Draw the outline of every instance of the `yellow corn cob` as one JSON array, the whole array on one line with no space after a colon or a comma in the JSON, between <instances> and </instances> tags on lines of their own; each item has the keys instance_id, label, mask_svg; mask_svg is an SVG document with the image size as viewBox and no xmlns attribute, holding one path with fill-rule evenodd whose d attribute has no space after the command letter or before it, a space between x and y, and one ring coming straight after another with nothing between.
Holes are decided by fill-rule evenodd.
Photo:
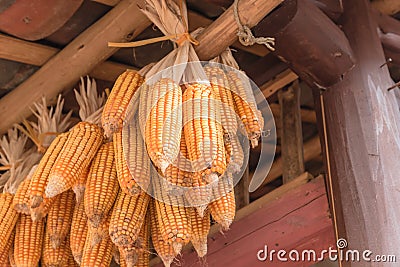
<instances>
[{"instance_id":1,"label":"yellow corn cob","mask_svg":"<svg viewBox=\"0 0 400 267\"><path fill-rule=\"evenodd\" d=\"M220 118L218 102L215 101L215 97L211 88L203 84L195 84L191 85L186 85L186 89L183 95L184 105L184 131L189 157L192 162L193 167L195 171L199 171L206 175L207 182L210 183L216 181L218 176L224 174L226 167L226 158L223 140L223 129L220 123Z\"/></svg>"},{"instance_id":2,"label":"yellow corn cob","mask_svg":"<svg viewBox=\"0 0 400 267\"><path fill-rule=\"evenodd\" d=\"M126 246L134 244L138 237L141 227L145 220L146 212L150 198L143 190L140 194L132 196L121 191L120 191L113 209L109 230L109 232L112 242L118 246Z\"/></svg>"},{"instance_id":3,"label":"yellow corn cob","mask_svg":"<svg viewBox=\"0 0 400 267\"><path fill-rule=\"evenodd\" d=\"M150 111L151 103L151 99L149 99L150 90L151 88L147 83L143 83L140 90L139 104L138 111L138 116L140 128L142 136L144 135L145 131L146 121L149 117L148 116Z\"/></svg>"},{"instance_id":4,"label":"yellow corn cob","mask_svg":"<svg viewBox=\"0 0 400 267\"><path fill-rule=\"evenodd\" d=\"M13 206L14 208L17 212L29 215L30 214L29 205L29 193L30 179L25 179L19 186L13 199Z\"/></svg>"},{"instance_id":5,"label":"yellow corn cob","mask_svg":"<svg viewBox=\"0 0 400 267\"><path fill-rule=\"evenodd\" d=\"M14 228L10 237L7 241L6 245L2 248L0 248L0 263L6 263L10 264L6 266L10 266L11 265L10 260L10 251L13 250L13 246L15 237L15 228Z\"/></svg>"},{"instance_id":6,"label":"yellow corn cob","mask_svg":"<svg viewBox=\"0 0 400 267\"><path fill-rule=\"evenodd\" d=\"M152 199L150 204L151 230L151 237L154 248L158 255L161 259L163 262L165 267L169 267L178 253L176 253L172 245L165 242L162 236L161 231L161 225L159 222L155 206L155 201L156 200Z\"/></svg>"},{"instance_id":7,"label":"yellow corn cob","mask_svg":"<svg viewBox=\"0 0 400 267\"><path fill-rule=\"evenodd\" d=\"M227 169L232 173L236 173L240 171L244 161L244 155L243 150L237 135L232 135L224 134L224 141L227 158Z\"/></svg>"},{"instance_id":8,"label":"yellow corn cob","mask_svg":"<svg viewBox=\"0 0 400 267\"><path fill-rule=\"evenodd\" d=\"M68 255L67 262L66 266L71 267L79 267L79 265L75 260L74 258L70 247L68 247L68 243L67 243L68 251ZM70 240L68 238L67 242Z\"/></svg>"},{"instance_id":9,"label":"yellow corn cob","mask_svg":"<svg viewBox=\"0 0 400 267\"><path fill-rule=\"evenodd\" d=\"M69 245L69 237L62 241L60 245L56 248L53 248L51 244L50 235L46 232L44 236L44 238L42 254L41 262L44 267L58 267L71 266L66 264L68 264L68 263L71 252Z\"/></svg>"},{"instance_id":10,"label":"yellow corn cob","mask_svg":"<svg viewBox=\"0 0 400 267\"><path fill-rule=\"evenodd\" d=\"M190 208L189 210L192 228L192 232L191 241L199 257L204 257L207 253L207 238L210 228L210 214L208 208L205 212L204 216L200 217L197 212L194 208Z\"/></svg>"},{"instance_id":11,"label":"yellow corn cob","mask_svg":"<svg viewBox=\"0 0 400 267\"><path fill-rule=\"evenodd\" d=\"M81 267L94 267L92 266L101 267L109 267L112 259L112 254L113 244L109 236L107 234L101 241L101 242L93 246L92 246L91 242L92 238L90 228L89 230L86 239L81 265Z\"/></svg>"},{"instance_id":12,"label":"yellow corn cob","mask_svg":"<svg viewBox=\"0 0 400 267\"><path fill-rule=\"evenodd\" d=\"M123 125L124 117L130 102L136 91L140 87L144 80L142 76L135 71L127 70L119 76L115 83L113 88L107 100L103 110L101 121L107 137L111 137L113 133L121 130Z\"/></svg>"},{"instance_id":13,"label":"yellow corn cob","mask_svg":"<svg viewBox=\"0 0 400 267\"><path fill-rule=\"evenodd\" d=\"M14 230L13 236L12 243L11 247L9 251L9 262L11 267L17 267L17 266L15 262L14 251L14 246L15 232Z\"/></svg>"},{"instance_id":14,"label":"yellow corn cob","mask_svg":"<svg viewBox=\"0 0 400 267\"><path fill-rule=\"evenodd\" d=\"M139 253L138 259L136 264L135 267L149 267L150 265L150 255L147 251L145 252Z\"/></svg>"},{"instance_id":15,"label":"yellow corn cob","mask_svg":"<svg viewBox=\"0 0 400 267\"><path fill-rule=\"evenodd\" d=\"M108 234L111 216L111 214L107 214L105 220L101 222L98 226L94 227L92 223L88 220L88 232L92 233L91 234L90 236L91 240L86 240L85 243L90 241L90 243L92 247L100 243L104 238L108 238Z\"/></svg>"},{"instance_id":16,"label":"yellow corn cob","mask_svg":"<svg viewBox=\"0 0 400 267\"><path fill-rule=\"evenodd\" d=\"M50 172L68 137L69 133L62 133L55 138L49 147L40 161L38 166L32 176L30 186L30 208L38 208L42 202L45 197L45 189L47 185L49 177Z\"/></svg>"},{"instance_id":17,"label":"yellow corn cob","mask_svg":"<svg viewBox=\"0 0 400 267\"><path fill-rule=\"evenodd\" d=\"M180 253L182 247L190 241L191 229L190 218L186 207L182 205L183 202L179 196L174 196L168 195L164 188L162 188L160 180L156 176L152 176L154 194L156 199L155 201L156 211L158 217L158 221L160 225L161 233L162 237L164 241L170 243L173 247L176 253Z\"/></svg>"},{"instance_id":18,"label":"yellow corn cob","mask_svg":"<svg viewBox=\"0 0 400 267\"><path fill-rule=\"evenodd\" d=\"M197 172L192 174L191 178L191 182L188 189L185 192L184 196L189 206L194 207L197 211L200 217L204 217L204 212L212 198L212 189L211 185L206 183L201 172Z\"/></svg>"},{"instance_id":19,"label":"yellow corn cob","mask_svg":"<svg viewBox=\"0 0 400 267\"><path fill-rule=\"evenodd\" d=\"M223 230L228 230L235 217L235 212L236 208L235 203L235 198L233 186L233 181L231 176L227 175L218 181L218 186L213 188L213 197L214 201L209 204L210 212L213 218L217 223L221 225Z\"/></svg>"},{"instance_id":20,"label":"yellow corn cob","mask_svg":"<svg viewBox=\"0 0 400 267\"><path fill-rule=\"evenodd\" d=\"M45 192L47 197L53 197L71 188L78 179L82 173L89 165L103 141L103 130L97 125L86 122L80 122L71 129L67 140L64 146L56 160L51 170Z\"/></svg>"},{"instance_id":21,"label":"yellow corn cob","mask_svg":"<svg viewBox=\"0 0 400 267\"><path fill-rule=\"evenodd\" d=\"M148 188L150 179L150 160L146 151L144 142L140 130L137 117L136 116L131 120L130 124L125 127L123 131L118 132L114 134L113 139L117 173L119 184L122 190L127 194L135 195L141 192L142 187L145 191Z\"/></svg>"},{"instance_id":22,"label":"yellow corn cob","mask_svg":"<svg viewBox=\"0 0 400 267\"><path fill-rule=\"evenodd\" d=\"M73 214L75 203L75 199L74 194L72 190L67 191L62 193L56 200L50 209L47 217L46 232L49 234L51 246L56 249L67 237L70 231Z\"/></svg>"},{"instance_id":23,"label":"yellow corn cob","mask_svg":"<svg viewBox=\"0 0 400 267\"><path fill-rule=\"evenodd\" d=\"M89 174L90 170L90 164L81 174L78 179L73 186L72 189L74 191L76 198L76 202L79 203L83 200L84 194L85 189L86 185L87 178Z\"/></svg>"},{"instance_id":24,"label":"yellow corn cob","mask_svg":"<svg viewBox=\"0 0 400 267\"><path fill-rule=\"evenodd\" d=\"M182 187L186 187L191 186L192 168L191 163L188 157L187 147L185 141L184 134L182 134L180 145L180 153L176 159L166 170L165 175L167 190L168 194L177 195L181 195L185 192Z\"/></svg>"},{"instance_id":25,"label":"yellow corn cob","mask_svg":"<svg viewBox=\"0 0 400 267\"><path fill-rule=\"evenodd\" d=\"M227 74L235 105L235 109L237 113L242 121L245 127L248 136L251 142L253 148L258 145L258 139L260 138L263 127L263 119L260 111L257 110L257 105L252 91L250 83L241 79L238 75L236 71L229 71Z\"/></svg>"},{"instance_id":26,"label":"yellow corn cob","mask_svg":"<svg viewBox=\"0 0 400 267\"><path fill-rule=\"evenodd\" d=\"M182 121L182 111L181 107L182 99L182 92L180 87L172 79L162 78L150 88L149 96L148 97L152 102L148 110L145 131L145 141L148 153L155 166L161 169L161 173L165 173L166 168L173 162L178 155L181 135Z\"/></svg>"},{"instance_id":27,"label":"yellow corn cob","mask_svg":"<svg viewBox=\"0 0 400 267\"><path fill-rule=\"evenodd\" d=\"M6 247L7 242L8 242L19 217L19 214L13 209L12 205L13 199L13 195L9 193L0 193L0 219L1 217L0 224L0 251L4 248Z\"/></svg>"},{"instance_id":28,"label":"yellow corn cob","mask_svg":"<svg viewBox=\"0 0 400 267\"><path fill-rule=\"evenodd\" d=\"M44 219L34 223L29 215L21 214L16 226L16 230L14 246L14 252L15 262L17 266L37 266L39 262L41 254L44 232Z\"/></svg>"},{"instance_id":29,"label":"yellow corn cob","mask_svg":"<svg viewBox=\"0 0 400 267\"><path fill-rule=\"evenodd\" d=\"M93 160L88 178L84 195L84 200L85 212L87 215L94 228L98 227L102 221L104 221L112 207L117 196L119 188L117 179L113 143L109 142L101 146Z\"/></svg>"},{"instance_id":30,"label":"yellow corn cob","mask_svg":"<svg viewBox=\"0 0 400 267\"><path fill-rule=\"evenodd\" d=\"M221 116L221 120L220 122L227 133L231 135L236 134L238 125L237 126L237 122L232 93L229 87L229 82L224 70L216 66L206 66L204 69L210 82L215 96L217 101L220 102Z\"/></svg>"},{"instance_id":31,"label":"yellow corn cob","mask_svg":"<svg viewBox=\"0 0 400 267\"><path fill-rule=\"evenodd\" d=\"M38 221L47 216L48 213L53 204L59 197L59 194L58 196L51 198L49 198L45 197L41 203L37 208L30 208L30 212L32 220L34 221Z\"/></svg>"},{"instance_id":32,"label":"yellow corn cob","mask_svg":"<svg viewBox=\"0 0 400 267\"><path fill-rule=\"evenodd\" d=\"M73 216L71 224L70 237L70 247L72 251L73 256L76 262L80 264L82 259L83 251L88 230L88 220L84 210L84 204L82 200L80 203L76 204L74 209Z\"/></svg>"},{"instance_id":33,"label":"yellow corn cob","mask_svg":"<svg viewBox=\"0 0 400 267\"><path fill-rule=\"evenodd\" d=\"M127 246L120 246L119 249L121 251L121 255L124 259L124 261L128 267L138 266L137 265L140 255L145 253L149 254L149 249L150 227L149 229L150 223L150 215L147 211L146 216L146 218L140 229L139 235L135 241L134 243L130 244Z\"/></svg>"}]
</instances>

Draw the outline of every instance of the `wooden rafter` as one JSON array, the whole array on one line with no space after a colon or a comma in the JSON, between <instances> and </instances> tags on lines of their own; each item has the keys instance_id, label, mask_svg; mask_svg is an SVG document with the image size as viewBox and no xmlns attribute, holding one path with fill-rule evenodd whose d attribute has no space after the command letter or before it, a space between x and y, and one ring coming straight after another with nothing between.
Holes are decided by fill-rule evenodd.
<instances>
[{"instance_id":1,"label":"wooden rafter","mask_svg":"<svg viewBox=\"0 0 400 267\"><path fill-rule=\"evenodd\" d=\"M0 58L37 66L42 66L60 51L59 49L44 45L26 41L0 34L0 45L2 48L0 51ZM119 74L120 74L127 69L134 69L134 67L110 61L105 61L94 67L94 69L88 74L91 76L98 79L109 81L115 81Z\"/></svg>"},{"instance_id":2,"label":"wooden rafter","mask_svg":"<svg viewBox=\"0 0 400 267\"><path fill-rule=\"evenodd\" d=\"M189 30L192 31L200 27L205 27L209 25L213 22L212 20L201 15L195 12L189 10L188 12ZM248 52L255 55L263 57L264 56L269 53L269 51L265 46L256 44L252 46L243 46L240 42L236 41L236 42L232 44L232 47ZM110 6L114 6L120 2L120 0L91 0L93 1L101 3Z\"/></svg>"},{"instance_id":3,"label":"wooden rafter","mask_svg":"<svg viewBox=\"0 0 400 267\"><path fill-rule=\"evenodd\" d=\"M301 118L303 122L315 124L317 121L316 114L314 110L305 109L301 109L300 111L301 115ZM279 104L277 104L273 103L269 105L272 113L274 116L275 120L280 120L280 108Z\"/></svg>"},{"instance_id":4,"label":"wooden rafter","mask_svg":"<svg viewBox=\"0 0 400 267\"><path fill-rule=\"evenodd\" d=\"M268 98L269 97L282 88L287 85L298 79L298 76L293 72L289 69L287 69L281 73L277 75L277 76L260 87L260 89L263 93L266 98Z\"/></svg>"}]
</instances>

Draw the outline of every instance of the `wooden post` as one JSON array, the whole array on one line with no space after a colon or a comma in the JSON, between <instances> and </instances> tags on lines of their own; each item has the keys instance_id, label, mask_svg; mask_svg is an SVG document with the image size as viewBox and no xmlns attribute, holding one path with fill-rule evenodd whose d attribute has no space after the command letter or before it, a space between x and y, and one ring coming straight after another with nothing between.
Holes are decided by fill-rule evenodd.
<instances>
[{"instance_id":1,"label":"wooden post","mask_svg":"<svg viewBox=\"0 0 400 267\"><path fill-rule=\"evenodd\" d=\"M300 110L300 89L298 81L296 81L291 85L283 89L278 92L278 97L281 109L281 117L280 115L282 125L281 134L281 153L283 161L283 184L297 177L304 172L303 143L302 128L302 124Z\"/></svg>"},{"instance_id":2,"label":"wooden post","mask_svg":"<svg viewBox=\"0 0 400 267\"><path fill-rule=\"evenodd\" d=\"M248 205L250 202L249 184L250 180L249 179L249 171L248 164L243 174L242 178L239 182L235 187L235 195L236 209L238 210Z\"/></svg>"},{"instance_id":3,"label":"wooden post","mask_svg":"<svg viewBox=\"0 0 400 267\"><path fill-rule=\"evenodd\" d=\"M398 226L400 219L400 181L399 176L400 160L400 117L394 91L387 90L393 83L390 77L387 66L380 66L386 61L377 32L377 25L369 11L369 1L365 0L344 1L344 13L341 21L342 27L348 38L357 62L356 66L345 75L343 80L323 93L323 99L325 110L330 158L330 172L334 186L340 190L335 199L342 208L343 217L338 216L339 224L344 223L345 229L339 228L339 237L346 238L350 249L371 250L374 255L399 255L400 239L400 230ZM398 266L398 263L358 262L353 262L351 266L371 266L377 267L384 266ZM344 262L342 266L350 266L348 262Z\"/></svg>"}]
</instances>

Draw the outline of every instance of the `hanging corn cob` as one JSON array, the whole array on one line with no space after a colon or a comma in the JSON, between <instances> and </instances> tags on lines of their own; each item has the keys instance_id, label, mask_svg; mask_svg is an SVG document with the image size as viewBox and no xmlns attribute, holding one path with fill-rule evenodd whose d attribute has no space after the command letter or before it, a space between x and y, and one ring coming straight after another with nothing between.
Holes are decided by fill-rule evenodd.
<instances>
[{"instance_id":1,"label":"hanging corn cob","mask_svg":"<svg viewBox=\"0 0 400 267\"><path fill-rule=\"evenodd\" d=\"M92 266L101 267L109 267L112 258L112 254L113 244L109 236L107 234L101 241L101 242L93 246L92 246L91 242L92 238L91 236L92 234L89 228L89 230L86 239L82 258L81 267L94 267ZM107 224L105 227L108 228Z\"/></svg>"},{"instance_id":2,"label":"hanging corn cob","mask_svg":"<svg viewBox=\"0 0 400 267\"><path fill-rule=\"evenodd\" d=\"M75 90L76 98L80 107L79 114L82 120L71 129L67 140L55 162L51 170L45 192L47 197L53 197L71 188L76 182L84 171L89 165L103 141L103 130L98 126L104 101L104 94L98 97L95 83L88 78L85 90L83 79L81 79L80 90L80 94Z\"/></svg>"},{"instance_id":3,"label":"hanging corn cob","mask_svg":"<svg viewBox=\"0 0 400 267\"><path fill-rule=\"evenodd\" d=\"M190 241L191 231L191 221L188 212L188 208L181 204L183 203L183 197L169 195L162 186L161 179L164 179L155 173L154 172L152 178L155 201L155 208L162 237L164 241L172 245L176 253L180 253L182 247Z\"/></svg>"},{"instance_id":4,"label":"hanging corn cob","mask_svg":"<svg viewBox=\"0 0 400 267\"><path fill-rule=\"evenodd\" d=\"M218 186L213 188L213 197L214 201L212 201L209 205L211 215L216 222L221 225L222 229L226 231L234 220L236 208L235 203L235 198L233 186L233 180L230 174L228 174L218 181Z\"/></svg>"},{"instance_id":5,"label":"hanging corn cob","mask_svg":"<svg viewBox=\"0 0 400 267\"><path fill-rule=\"evenodd\" d=\"M84 200L85 212L93 227L98 227L102 221L106 218L112 207L117 196L119 190L115 164L113 142L108 142L101 146L92 162L90 171L86 186L86 189L84 195Z\"/></svg>"},{"instance_id":6,"label":"hanging corn cob","mask_svg":"<svg viewBox=\"0 0 400 267\"><path fill-rule=\"evenodd\" d=\"M161 173L165 173L166 168L174 161L178 154L181 135L182 121L182 112L181 108L182 98L182 92L179 86L173 80L169 79L163 78L149 88L150 92L149 91L148 99L152 101L149 106L148 115L146 119L145 134L145 141L148 153L155 166L161 169Z\"/></svg>"},{"instance_id":7,"label":"hanging corn cob","mask_svg":"<svg viewBox=\"0 0 400 267\"><path fill-rule=\"evenodd\" d=\"M189 208L189 212L191 221L192 231L191 242L193 245L199 257L204 257L207 253L207 236L209 232L210 228L210 214L208 208L205 212L204 216L200 217L196 210L193 208Z\"/></svg>"},{"instance_id":8,"label":"hanging corn cob","mask_svg":"<svg viewBox=\"0 0 400 267\"><path fill-rule=\"evenodd\" d=\"M25 179L19 186L13 199L13 207L17 212L22 213L28 215L30 214L29 205L29 193L28 191L30 183L30 179Z\"/></svg>"},{"instance_id":9,"label":"hanging corn cob","mask_svg":"<svg viewBox=\"0 0 400 267\"><path fill-rule=\"evenodd\" d=\"M184 131L189 157L192 162L193 170L202 172L205 176L207 184L216 181L218 177L224 173L226 168L226 160L225 149L223 139L223 130L220 121L220 116L216 99L213 92L209 86L197 83L192 85L190 84L185 85L186 89L183 95L184 105L184 123L185 121Z\"/></svg>"},{"instance_id":10,"label":"hanging corn cob","mask_svg":"<svg viewBox=\"0 0 400 267\"><path fill-rule=\"evenodd\" d=\"M107 214L107 215L101 223L95 227L93 225L89 220L88 223L88 232L90 232L90 239L85 241L85 244L90 241L90 246L92 247L100 243L103 239L108 238L109 238L109 236L108 232L111 218L111 214Z\"/></svg>"},{"instance_id":11,"label":"hanging corn cob","mask_svg":"<svg viewBox=\"0 0 400 267\"><path fill-rule=\"evenodd\" d=\"M221 62L237 70L228 70L227 75L230 89L232 93L235 105L235 110L242 122L244 126L253 148L258 145L258 140L260 137L263 130L264 121L261 112L257 109L257 105L251 86L249 79L245 74L240 73L239 68L237 63L233 57L230 49L226 49L221 55Z\"/></svg>"},{"instance_id":12,"label":"hanging corn cob","mask_svg":"<svg viewBox=\"0 0 400 267\"><path fill-rule=\"evenodd\" d=\"M144 80L142 76L138 72L131 70L127 70L120 75L116 81L112 90L108 98L103 110L101 119L103 127L105 131L105 135L109 138L116 132L120 131L123 125L125 114L132 98L135 95L139 96L139 94L135 94L140 87Z\"/></svg>"},{"instance_id":13,"label":"hanging corn cob","mask_svg":"<svg viewBox=\"0 0 400 267\"><path fill-rule=\"evenodd\" d=\"M126 194L122 191L120 191L113 209L109 230L109 232L112 242L118 246L128 246L135 243L139 236L140 229L144 222L147 208L150 198L150 196L143 191L139 194L133 196Z\"/></svg>"},{"instance_id":14,"label":"hanging corn cob","mask_svg":"<svg viewBox=\"0 0 400 267\"><path fill-rule=\"evenodd\" d=\"M78 179L74 184L72 187L73 192L74 191L76 198L76 200L77 204L83 201L85 188L86 188L86 184L87 180L90 170L90 164L81 174Z\"/></svg>"},{"instance_id":15,"label":"hanging corn cob","mask_svg":"<svg viewBox=\"0 0 400 267\"><path fill-rule=\"evenodd\" d=\"M26 151L25 148L27 137L22 135L18 135L17 129L13 128L8 131L7 135L3 136L0 142L1 149L0 154L0 163L8 168L8 171L1 175L0 183L0 187L3 191L0 195L0 255L5 253L6 245L8 243L18 219L19 215L13 207L13 198L20 184L32 168L34 164L36 164L39 157L32 149Z\"/></svg>"},{"instance_id":16,"label":"hanging corn cob","mask_svg":"<svg viewBox=\"0 0 400 267\"><path fill-rule=\"evenodd\" d=\"M178 253L176 253L172 245L172 244L167 243L163 238L161 232L161 225L159 221L159 216L158 218L155 205L155 201L156 200L152 199L150 205L151 227L151 237L154 248L158 255L161 259L163 262L165 267L169 267Z\"/></svg>"},{"instance_id":17,"label":"hanging corn cob","mask_svg":"<svg viewBox=\"0 0 400 267\"><path fill-rule=\"evenodd\" d=\"M69 233L71 225L75 203L75 198L74 194L72 190L69 190L59 195L51 207L47 217L46 232L49 236L52 248L58 248L61 244L67 237Z\"/></svg>"},{"instance_id":18,"label":"hanging corn cob","mask_svg":"<svg viewBox=\"0 0 400 267\"><path fill-rule=\"evenodd\" d=\"M84 204L82 200L81 202L76 204L74 209L73 216L71 224L70 237L70 249L71 247L73 257L78 264L80 264L82 259L83 251L88 230L88 220L84 210Z\"/></svg>"},{"instance_id":19,"label":"hanging corn cob","mask_svg":"<svg viewBox=\"0 0 400 267\"><path fill-rule=\"evenodd\" d=\"M114 133L114 148L118 179L120 187L125 193L133 195L140 193L142 189L146 191L150 183L150 160L146 150L143 138L141 134L137 116L134 116L121 132Z\"/></svg>"},{"instance_id":20,"label":"hanging corn cob","mask_svg":"<svg viewBox=\"0 0 400 267\"><path fill-rule=\"evenodd\" d=\"M137 264L141 255L144 256L149 253L149 246L150 230L149 226L150 222L150 217L148 212L146 212L146 218L142 225L138 236L136 240L132 243L125 246L118 246L122 257L127 266L130 267L137 266Z\"/></svg>"},{"instance_id":21,"label":"hanging corn cob","mask_svg":"<svg viewBox=\"0 0 400 267\"><path fill-rule=\"evenodd\" d=\"M13 254L14 247L13 247L15 236L15 228L14 228L10 237L7 241L6 246L5 244L4 248L0 249L0 263L7 264L9 264L6 266L10 266L11 265L10 258L11 249Z\"/></svg>"},{"instance_id":22,"label":"hanging corn cob","mask_svg":"<svg viewBox=\"0 0 400 267\"><path fill-rule=\"evenodd\" d=\"M44 235L44 220L33 222L29 215L21 214L16 226L16 230L14 246L14 256L15 262L17 266L37 266L39 262L41 255L43 239Z\"/></svg>"},{"instance_id":23,"label":"hanging corn cob","mask_svg":"<svg viewBox=\"0 0 400 267\"><path fill-rule=\"evenodd\" d=\"M30 186L30 208L34 209L40 207L43 201L47 198L45 194L45 189L47 185L50 172L68 137L68 133L62 133L55 138L49 147L40 161L38 166L32 176Z\"/></svg>"},{"instance_id":24,"label":"hanging corn cob","mask_svg":"<svg viewBox=\"0 0 400 267\"><path fill-rule=\"evenodd\" d=\"M57 197L50 198L44 197L44 198L41 204L36 208L30 208L30 214L33 221L38 221L47 216L48 213L53 204L57 199L60 196L55 196Z\"/></svg>"},{"instance_id":25,"label":"hanging corn cob","mask_svg":"<svg viewBox=\"0 0 400 267\"><path fill-rule=\"evenodd\" d=\"M201 172L197 172L192 174L190 183L189 187L185 192L184 196L189 206L194 207L197 211L200 217L203 217L208 204L212 198L212 189L211 185L206 183Z\"/></svg>"},{"instance_id":26,"label":"hanging corn cob","mask_svg":"<svg viewBox=\"0 0 400 267\"><path fill-rule=\"evenodd\" d=\"M72 265L68 265L67 266L69 257L70 251L69 242L69 238L67 238L61 242L61 243L57 248L53 248L51 244L50 235L46 232L44 237L42 253L41 262L44 267L55 267L70 266Z\"/></svg>"},{"instance_id":27,"label":"hanging corn cob","mask_svg":"<svg viewBox=\"0 0 400 267\"><path fill-rule=\"evenodd\" d=\"M187 148L185 138L183 133L182 135L180 145L180 152L178 156L174 162L166 169L165 176L166 182L165 184L167 193L173 195L183 195L185 187L191 186L192 168L191 163L188 156Z\"/></svg>"}]
</instances>

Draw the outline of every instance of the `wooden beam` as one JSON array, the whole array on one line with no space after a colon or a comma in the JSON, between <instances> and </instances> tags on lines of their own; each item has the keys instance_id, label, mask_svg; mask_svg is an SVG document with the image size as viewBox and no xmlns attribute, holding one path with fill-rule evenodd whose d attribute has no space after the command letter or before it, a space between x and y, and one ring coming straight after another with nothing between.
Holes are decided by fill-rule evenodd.
<instances>
[{"instance_id":1,"label":"wooden beam","mask_svg":"<svg viewBox=\"0 0 400 267\"><path fill-rule=\"evenodd\" d=\"M304 143L304 148L303 146L304 154L304 162L307 162L312 159L318 157L321 153L320 139L317 135L316 137L314 137L310 140ZM268 173L260 188L281 176L282 176L283 172L283 162L282 157L278 157L273 163L270 170L265 170L265 173L269 172ZM252 172L250 175L250 181L252 177Z\"/></svg>"},{"instance_id":2,"label":"wooden beam","mask_svg":"<svg viewBox=\"0 0 400 267\"><path fill-rule=\"evenodd\" d=\"M209 60L220 54L228 46L232 44L236 41L237 37L238 26L234 18L233 6L231 6L199 35L197 39L200 43L195 49L198 55L200 60ZM249 0L247 1L239 1L238 6L238 11L242 24L246 25L251 28L258 24L262 19L284 0Z\"/></svg>"},{"instance_id":3,"label":"wooden beam","mask_svg":"<svg viewBox=\"0 0 400 267\"><path fill-rule=\"evenodd\" d=\"M214 21L197 13L189 10L188 12L189 30L192 31L200 27L205 27L209 25ZM257 55L262 57L268 54L269 52L268 48L265 47L267 46L256 44L252 46L244 46L239 42L237 41L232 44L232 47ZM100 3L111 6L115 6L121 0L91 0Z\"/></svg>"},{"instance_id":4,"label":"wooden beam","mask_svg":"<svg viewBox=\"0 0 400 267\"><path fill-rule=\"evenodd\" d=\"M209 235L208 242L207 265L212 266L230 266L234 267L245 266L262 266L271 262L258 261L257 252L267 246L271 249L289 251L293 249L313 249L319 252L330 247L334 248L335 242L332 224L328 211L328 205L323 177L319 177L307 183L309 176L303 175L293 181L298 186L293 186L292 182L287 184L290 188L279 188L239 210L230 230L222 235L219 231L219 226L213 226ZM198 260L196 253L191 249L184 249L182 260L192 266L203 266L203 262ZM272 266L306 266L307 262L280 262L276 259ZM156 258L152 261L151 266L163 266Z\"/></svg>"},{"instance_id":5,"label":"wooden beam","mask_svg":"<svg viewBox=\"0 0 400 267\"><path fill-rule=\"evenodd\" d=\"M279 91L278 93L278 97L281 109L280 116L282 125L281 132L281 154L283 167L282 165L283 172L283 183L286 183L304 172L303 144L302 123L300 113L300 88L297 80L292 85Z\"/></svg>"},{"instance_id":6,"label":"wooden beam","mask_svg":"<svg viewBox=\"0 0 400 267\"><path fill-rule=\"evenodd\" d=\"M285 86L291 83L297 79L298 79L298 76L293 72L289 69L286 70L279 74L271 80L261 86L260 85L260 89L263 93L266 98L270 97L271 96L276 92Z\"/></svg>"},{"instance_id":7,"label":"wooden beam","mask_svg":"<svg viewBox=\"0 0 400 267\"><path fill-rule=\"evenodd\" d=\"M259 35L275 37L275 49L274 54L287 63L291 69L305 81L314 86L322 87L328 87L341 80L343 75L354 66L354 60L352 56L352 51L345 35L335 23L331 20L319 9L307 0L286 0L280 7L275 10L254 28L255 35Z\"/></svg>"},{"instance_id":8,"label":"wooden beam","mask_svg":"<svg viewBox=\"0 0 400 267\"><path fill-rule=\"evenodd\" d=\"M2 98L0 100L0 132L3 133L15 123L30 115L33 103L37 101L44 95L48 98L52 98L62 91L71 87L74 83L78 81L80 76L87 74L97 65L118 50L107 46L108 41L120 42L124 41L128 41L134 38L141 32L150 25L149 21L139 9L137 5L139 0L123 0L115 7L75 39L61 51L50 59L45 65L19 86Z\"/></svg>"},{"instance_id":9,"label":"wooden beam","mask_svg":"<svg viewBox=\"0 0 400 267\"><path fill-rule=\"evenodd\" d=\"M0 51L0 58L41 67L43 65L60 51L59 49L48 46L26 41L0 34L0 47L3 47ZM114 82L120 74L127 69L134 69L134 67L132 66L121 64L110 61L106 61L95 66L89 75L97 79Z\"/></svg>"},{"instance_id":10,"label":"wooden beam","mask_svg":"<svg viewBox=\"0 0 400 267\"><path fill-rule=\"evenodd\" d=\"M355 67L345 75L342 81L323 93L325 109L331 171L333 186L338 190L334 193L336 205L342 208L343 216L337 218L340 223L344 223L345 229L339 228L340 237L346 238L351 249L358 250L368 249L376 254L394 255L398 253L400 245L400 236L398 227L392 226L400 220L400 210L394 207L400 203L400 195L398 191L400 187L399 173L400 161L392 159L400 159L400 115L395 93L386 89L393 85L387 66L380 67L385 58L377 32L378 26L370 12L369 1L365 0L344 1L344 11L341 21L341 27L348 37L353 50L357 63ZM383 263L364 262L353 266L385 266ZM350 263L344 263L343 266L350 266ZM394 263L389 265L398 266Z\"/></svg>"},{"instance_id":11,"label":"wooden beam","mask_svg":"<svg viewBox=\"0 0 400 267\"><path fill-rule=\"evenodd\" d=\"M389 15L393 15L399 12L400 12L400 1L396 0L373 0L371 3L372 7L373 7L381 12L381 13Z\"/></svg>"}]
</instances>

